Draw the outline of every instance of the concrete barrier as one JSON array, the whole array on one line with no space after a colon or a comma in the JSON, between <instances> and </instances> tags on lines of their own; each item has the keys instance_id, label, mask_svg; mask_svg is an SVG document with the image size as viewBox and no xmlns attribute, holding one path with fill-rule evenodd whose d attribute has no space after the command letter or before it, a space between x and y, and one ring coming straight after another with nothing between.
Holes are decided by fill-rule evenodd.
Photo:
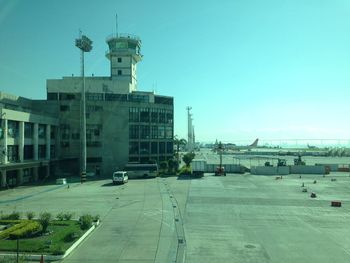
<instances>
[{"instance_id":1,"label":"concrete barrier","mask_svg":"<svg viewBox=\"0 0 350 263\"><path fill-rule=\"evenodd\" d=\"M290 166L290 173L293 174L326 174L326 166L319 166L297 165L294 165Z\"/></svg>"},{"instance_id":2,"label":"concrete barrier","mask_svg":"<svg viewBox=\"0 0 350 263\"><path fill-rule=\"evenodd\" d=\"M330 169L330 171L338 171L339 165L340 164L321 164L317 163L314 165L319 166L328 166Z\"/></svg>"},{"instance_id":3,"label":"concrete barrier","mask_svg":"<svg viewBox=\"0 0 350 263\"><path fill-rule=\"evenodd\" d=\"M269 166L252 166L251 169L251 174L260 175L287 175L290 173L289 166L281 166L277 167Z\"/></svg>"}]
</instances>

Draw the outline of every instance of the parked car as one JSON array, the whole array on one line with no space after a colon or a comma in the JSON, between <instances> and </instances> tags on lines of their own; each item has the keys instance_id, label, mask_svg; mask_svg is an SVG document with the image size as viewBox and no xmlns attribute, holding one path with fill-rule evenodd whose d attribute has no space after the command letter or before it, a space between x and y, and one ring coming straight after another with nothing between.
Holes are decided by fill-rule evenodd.
<instances>
[{"instance_id":1,"label":"parked car","mask_svg":"<svg viewBox=\"0 0 350 263\"><path fill-rule=\"evenodd\" d=\"M112 178L113 184L123 184L128 182L128 173L124 171L118 171L113 173L113 177Z\"/></svg>"}]
</instances>

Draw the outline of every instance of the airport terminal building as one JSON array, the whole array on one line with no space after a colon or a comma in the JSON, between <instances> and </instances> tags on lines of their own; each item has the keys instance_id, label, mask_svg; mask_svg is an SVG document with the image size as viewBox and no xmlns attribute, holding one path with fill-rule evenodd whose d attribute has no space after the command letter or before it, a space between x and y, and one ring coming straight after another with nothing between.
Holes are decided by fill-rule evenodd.
<instances>
[{"instance_id":1,"label":"airport terminal building","mask_svg":"<svg viewBox=\"0 0 350 263\"><path fill-rule=\"evenodd\" d=\"M137 90L137 77L136 73L137 63L142 60L141 50L141 41L137 36L119 34L108 37L107 42L109 49L105 55L110 61L111 76L101 77L85 77L87 168L87 172L99 175L108 175L117 169L122 169L127 162L136 162L143 163L164 161L173 157L174 106L173 97L157 95L153 92L143 92ZM27 181L34 181L54 174L73 175L79 175L81 150L82 77L73 76L47 80L47 100L31 100L2 93L0 98L1 124L1 140L2 152L0 168L1 174L1 187L20 184Z\"/></svg>"}]
</instances>

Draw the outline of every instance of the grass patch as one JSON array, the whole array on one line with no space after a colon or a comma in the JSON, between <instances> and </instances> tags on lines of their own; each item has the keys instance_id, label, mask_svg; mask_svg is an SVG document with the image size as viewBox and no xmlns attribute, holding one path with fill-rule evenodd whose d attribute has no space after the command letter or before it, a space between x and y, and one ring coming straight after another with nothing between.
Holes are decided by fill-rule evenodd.
<instances>
[{"instance_id":1,"label":"grass patch","mask_svg":"<svg viewBox=\"0 0 350 263\"><path fill-rule=\"evenodd\" d=\"M85 231L81 230L79 222L71 220L63 221L51 221L47 229L47 231L50 233L46 235L40 235L35 237L29 238L24 238L19 240L19 248L20 252L24 252L43 253L59 255L64 253L77 239L83 235ZM8 239L0 239L0 251L8 251L15 252L17 248L17 241Z\"/></svg>"}]
</instances>

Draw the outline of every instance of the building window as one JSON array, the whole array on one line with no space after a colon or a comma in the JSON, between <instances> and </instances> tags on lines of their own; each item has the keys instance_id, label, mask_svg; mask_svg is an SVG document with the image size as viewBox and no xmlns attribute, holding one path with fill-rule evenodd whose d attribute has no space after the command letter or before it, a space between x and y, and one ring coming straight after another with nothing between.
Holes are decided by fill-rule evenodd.
<instances>
[{"instance_id":1,"label":"building window","mask_svg":"<svg viewBox=\"0 0 350 263\"><path fill-rule=\"evenodd\" d=\"M167 142L167 153L169 154L173 154L174 151L173 146L173 142Z\"/></svg>"},{"instance_id":2,"label":"building window","mask_svg":"<svg viewBox=\"0 0 350 263\"><path fill-rule=\"evenodd\" d=\"M43 159L46 158L46 145L39 145L38 148L38 155L39 159Z\"/></svg>"},{"instance_id":3,"label":"building window","mask_svg":"<svg viewBox=\"0 0 350 263\"><path fill-rule=\"evenodd\" d=\"M160 109L159 116L159 123L166 123L166 114L164 109Z\"/></svg>"},{"instance_id":4,"label":"building window","mask_svg":"<svg viewBox=\"0 0 350 263\"><path fill-rule=\"evenodd\" d=\"M157 139L158 137L158 126L151 126L151 135L152 139Z\"/></svg>"},{"instance_id":5,"label":"building window","mask_svg":"<svg viewBox=\"0 0 350 263\"><path fill-rule=\"evenodd\" d=\"M92 125L87 125L86 130L86 138L89 140L94 141L98 141L102 132L102 125L94 125L90 124Z\"/></svg>"},{"instance_id":6,"label":"building window","mask_svg":"<svg viewBox=\"0 0 350 263\"><path fill-rule=\"evenodd\" d=\"M52 126L51 125L50 135L50 139L55 139L56 135L56 127Z\"/></svg>"},{"instance_id":7,"label":"building window","mask_svg":"<svg viewBox=\"0 0 350 263\"><path fill-rule=\"evenodd\" d=\"M130 142L129 145L129 154L137 154L138 156L139 152L139 143L137 142Z\"/></svg>"},{"instance_id":8,"label":"building window","mask_svg":"<svg viewBox=\"0 0 350 263\"><path fill-rule=\"evenodd\" d=\"M158 154L158 143L156 142L151 142L151 154Z\"/></svg>"},{"instance_id":9,"label":"building window","mask_svg":"<svg viewBox=\"0 0 350 263\"><path fill-rule=\"evenodd\" d=\"M140 122L149 122L150 119L149 114L149 109L147 108L141 108L140 111Z\"/></svg>"},{"instance_id":10,"label":"building window","mask_svg":"<svg viewBox=\"0 0 350 263\"><path fill-rule=\"evenodd\" d=\"M69 148L69 144L70 146L69 141L61 141L61 147L64 148Z\"/></svg>"},{"instance_id":11,"label":"building window","mask_svg":"<svg viewBox=\"0 0 350 263\"><path fill-rule=\"evenodd\" d=\"M18 160L18 145L8 145L7 148L7 153L8 161L11 162L17 162Z\"/></svg>"},{"instance_id":12,"label":"building window","mask_svg":"<svg viewBox=\"0 0 350 263\"><path fill-rule=\"evenodd\" d=\"M117 60L119 64L120 63L122 62L122 58L120 57L119 56Z\"/></svg>"},{"instance_id":13,"label":"building window","mask_svg":"<svg viewBox=\"0 0 350 263\"><path fill-rule=\"evenodd\" d=\"M132 139L139 139L139 126L137 125L130 125L129 130L129 138Z\"/></svg>"},{"instance_id":14,"label":"building window","mask_svg":"<svg viewBox=\"0 0 350 263\"><path fill-rule=\"evenodd\" d=\"M29 160L33 159L33 145L24 145L24 155L23 153L24 160Z\"/></svg>"},{"instance_id":15,"label":"building window","mask_svg":"<svg viewBox=\"0 0 350 263\"><path fill-rule=\"evenodd\" d=\"M60 111L65 112L65 111L69 111L70 110L70 106L68 105L61 105L60 107Z\"/></svg>"},{"instance_id":16,"label":"building window","mask_svg":"<svg viewBox=\"0 0 350 263\"><path fill-rule=\"evenodd\" d=\"M74 100L76 98L75 94L71 93L61 93L59 94L60 100Z\"/></svg>"},{"instance_id":17,"label":"building window","mask_svg":"<svg viewBox=\"0 0 350 263\"><path fill-rule=\"evenodd\" d=\"M46 129L46 125L39 124L38 129L38 137L41 139L45 139Z\"/></svg>"},{"instance_id":18,"label":"building window","mask_svg":"<svg viewBox=\"0 0 350 263\"><path fill-rule=\"evenodd\" d=\"M104 97L103 99L103 93L86 93L85 96L86 100L89 101L103 101Z\"/></svg>"},{"instance_id":19,"label":"building window","mask_svg":"<svg viewBox=\"0 0 350 263\"><path fill-rule=\"evenodd\" d=\"M140 128L140 138L143 139L149 139L150 137L150 127L146 125L141 125Z\"/></svg>"},{"instance_id":20,"label":"building window","mask_svg":"<svg viewBox=\"0 0 350 263\"><path fill-rule=\"evenodd\" d=\"M11 120L8 120L8 136L12 138L17 138L19 130L19 122Z\"/></svg>"},{"instance_id":21,"label":"building window","mask_svg":"<svg viewBox=\"0 0 350 263\"><path fill-rule=\"evenodd\" d=\"M164 154L165 152L165 142L159 142L159 152L160 154Z\"/></svg>"},{"instance_id":22,"label":"building window","mask_svg":"<svg viewBox=\"0 0 350 263\"><path fill-rule=\"evenodd\" d=\"M129 94L129 101L136 102L140 102L149 103L149 97L148 95L140 94Z\"/></svg>"},{"instance_id":23,"label":"building window","mask_svg":"<svg viewBox=\"0 0 350 263\"><path fill-rule=\"evenodd\" d=\"M170 124L174 123L173 122L173 112L171 111L167 111L166 116L166 122Z\"/></svg>"},{"instance_id":24,"label":"building window","mask_svg":"<svg viewBox=\"0 0 350 263\"><path fill-rule=\"evenodd\" d=\"M163 126L158 126L158 138L160 139L164 139L165 137L165 127Z\"/></svg>"},{"instance_id":25,"label":"building window","mask_svg":"<svg viewBox=\"0 0 350 263\"><path fill-rule=\"evenodd\" d=\"M103 111L103 107L102 106L92 105L86 105L86 112L96 112Z\"/></svg>"},{"instance_id":26,"label":"building window","mask_svg":"<svg viewBox=\"0 0 350 263\"><path fill-rule=\"evenodd\" d=\"M78 132L74 132L76 133L72 133L72 139L75 140L79 140L80 138L80 133Z\"/></svg>"},{"instance_id":27,"label":"building window","mask_svg":"<svg viewBox=\"0 0 350 263\"><path fill-rule=\"evenodd\" d=\"M139 122L139 110L140 109L136 108L133 107L129 109L129 121L132 122Z\"/></svg>"},{"instance_id":28,"label":"building window","mask_svg":"<svg viewBox=\"0 0 350 263\"><path fill-rule=\"evenodd\" d=\"M166 127L165 130L165 135L166 139L172 139L173 137L173 131L172 127Z\"/></svg>"},{"instance_id":29,"label":"building window","mask_svg":"<svg viewBox=\"0 0 350 263\"><path fill-rule=\"evenodd\" d=\"M108 101L127 101L127 95L125 94L120 94L106 93L105 96L105 100Z\"/></svg>"},{"instance_id":30,"label":"building window","mask_svg":"<svg viewBox=\"0 0 350 263\"><path fill-rule=\"evenodd\" d=\"M173 98L171 97L165 97L159 96L155 96L154 99L154 103L157 104L172 105L173 105Z\"/></svg>"},{"instance_id":31,"label":"building window","mask_svg":"<svg viewBox=\"0 0 350 263\"><path fill-rule=\"evenodd\" d=\"M47 100L58 100L58 93L47 93Z\"/></svg>"},{"instance_id":32,"label":"building window","mask_svg":"<svg viewBox=\"0 0 350 263\"><path fill-rule=\"evenodd\" d=\"M67 124L63 124L60 126L61 132L61 139L63 139L68 140L70 136L70 126Z\"/></svg>"},{"instance_id":33,"label":"building window","mask_svg":"<svg viewBox=\"0 0 350 263\"><path fill-rule=\"evenodd\" d=\"M122 75L122 70L118 70L117 73L118 75Z\"/></svg>"},{"instance_id":34,"label":"building window","mask_svg":"<svg viewBox=\"0 0 350 263\"><path fill-rule=\"evenodd\" d=\"M158 123L158 109L151 109L150 116L151 114L151 122L154 123Z\"/></svg>"},{"instance_id":35,"label":"building window","mask_svg":"<svg viewBox=\"0 0 350 263\"><path fill-rule=\"evenodd\" d=\"M55 145L50 145L50 157L51 159L56 158L56 149Z\"/></svg>"},{"instance_id":36,"label":"building window","mask_svg":"<svg viewBox=\"0 0 350 263\"><path fill-rule=\"evenodd\" d=\"M33 138L33 123L24 123L24 137L27 138Z\"/></svg>"},{"instance_id":37,"label":"building window","mask_svg":"<svg viewBox=\"0 0 350 263\"><path fill-rule=\"evenodd\" d=\"M149 153L149 142L141 142L140 145L140 154L143 155L148 155Z\"/></svg>"}]
</instances>

